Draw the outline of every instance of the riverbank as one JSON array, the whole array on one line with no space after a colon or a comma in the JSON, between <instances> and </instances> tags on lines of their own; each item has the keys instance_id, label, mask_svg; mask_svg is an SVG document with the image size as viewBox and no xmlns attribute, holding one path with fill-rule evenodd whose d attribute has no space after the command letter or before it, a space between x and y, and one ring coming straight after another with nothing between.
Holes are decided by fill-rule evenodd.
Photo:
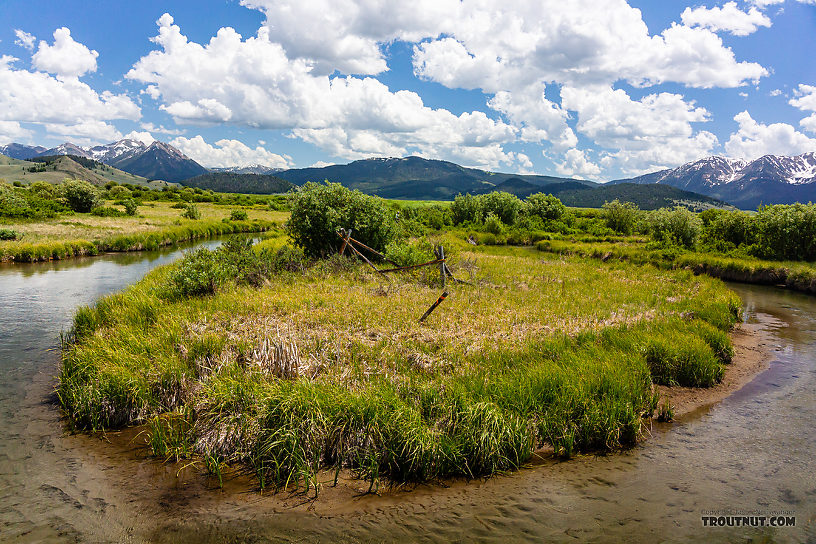
<instances>
[{"instance_id":1,"label":"riverbank","mask_svg":"<svg viewBox=\"0 0 816 544\"><path fill-rule=\"evenodd\" d=\"M767 331L768 318L764 317L757 323L737 325L730 335L734 351L732 362L725 366L725 371L721 382L709 388L693 388L678 386L669 387L662 385L656 386L661 398L673 406L675 419L711 406L721 401L736 392L752 380L761 372L768 368L772 356L771 347L771 338Z\"/></svg>"},{"instance_id":2,"label":"riverbank","mask_svg":"<svg viewBox=\"0 0 816 544\"><path fill-rule=\"evenodd\" d=\"M150 202L138 208L139 214L133 217L100 217L89 214L75 214L37 221L4 221L0 226L18 234L18 239L0 241L0 262L33 262L64 259L79 256L92 256L100 253L151 250L176 244L225 234L263 232L282 224L289 214L256 207L231 207L209 203L196 203L200 219L182 218L182 211L174 202ZM231 219L232 209L239 209L245 213L245 219Z\"/></svg>"},{"instance_id":3,"label":"riverbank","mask_svg":"<svg viewBox=\"0 0 816 544\"><path fill-rule=\"evenodd\" d=\"M632 238L613 241L595 241L587 242L561 239L538 241L535 246L539 251L564 255L576 255L608 261L612 259L640 264L651 264L658 267L690 270L697 274L704 274L723 280L750 284L780 286L796 291L812 295L816 294L816 264L805 262L779 261L765 260L747 256L736 257L686 250L676 247L650 249L643 239Z\"/></svg>"}]
</instances>

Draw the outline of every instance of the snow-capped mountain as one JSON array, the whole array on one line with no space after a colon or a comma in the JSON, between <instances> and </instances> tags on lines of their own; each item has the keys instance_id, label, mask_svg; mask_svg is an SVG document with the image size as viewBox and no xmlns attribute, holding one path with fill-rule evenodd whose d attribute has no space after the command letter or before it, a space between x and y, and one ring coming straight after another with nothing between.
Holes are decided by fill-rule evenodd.
<instances>
[{"instance_id":1,"label":"snow-capped mountain","mask_svg":"<svg viewBox=\"0 0 816 544\"><path fill-rule=\"evenodd\" d=\"M94 160L108 164L113 161L122 160L132 157L145 151L147 147L143 142L136 140L128 139L124 139L107 145L101 145L92 147L88 150Z\"/></svg>"},{"instance_id":2,"label":"snow-capped mountain","mask_svg":"<svg viewBox=\"0 0 816 544\"><path fill-rule=\"evenodd\" d=\"M112 143L85 148L67 142L50 149L39 146L28 146L14 143L0 147L0 152L13 158L26 159L40 156L71 155L95 160L133 174L148 178L176 182L208 172L208 170L171 145L155 140L149 147L139 140L123 139Z\"/></svg>"},{"instance_id":3,"label":"snow-capped mountain","mask_svg":"<svg viewBox=\"0 0 816 544\"><path fill-rule=\"evenodd\" d=\"M258 164L253 164L246 166L220 167L210 168L211 171L216 172L227 172L241 174L273 175L286 169L274 168L269 166Z\"/></svg>"},{"instance_id":4,"label":"snow-capped mountain","mask_svg":"<svg viewBox=\"0 0 816 544\"><path fill-rule=\"evenodd\" d=\"M47 149L41 146L31 146L15 143L0 146L0 153L9 157L20 160L25 160L36 156Z\"/></svg>"},{"instance_id":5,"label":"snow-capped mountain","mask_svg":"<svg viewBox=\"0 0 816 544\"><path fill-rule=\"evenodd\" d=\"M74 144L69 142L66 142L54 148L48 149L38 154L37 156L47 156L68 155L72 155L87 158L93 158L89 151Z\"/></svg>"},{"instance_id":6,"label":"snow-capped mountain","mask_svg":"<svg viewBox=\"0 0 816 544\"><path fill-rule=\"evenodd\" d=\"M816 200L816 151L796 156L783 156L767 155L749 162L716 156L688 163L677 168L664 170L628 179L616 180L611 183L636 183L641 184L660 183L718 198L740 207L750 209L762 204L805 202Z\"/></svg>"}]
</instances>

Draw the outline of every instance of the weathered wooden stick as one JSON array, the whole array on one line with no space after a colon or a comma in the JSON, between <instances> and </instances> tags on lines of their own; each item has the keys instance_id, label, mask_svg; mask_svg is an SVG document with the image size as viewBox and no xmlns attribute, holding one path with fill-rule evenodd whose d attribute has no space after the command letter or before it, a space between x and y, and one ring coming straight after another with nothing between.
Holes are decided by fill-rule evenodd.
<instances>
[{"instance_id":1,"label":"weathered wooden stick","mask_svg":"<svg viewBox=\"0 0 816 544\"><path fill-rule=\"evenodd\" d=\"M448 276L455 282L472 286L473 284L467 281L456 278L450 270L446 263L445 264L445 269Z\"/></svg>"},{"instance_id":2,"label":"weathered wooden stick","mask_svg":"<svg viewBox=\"0 0 816 544\"><path fill-rule=\"evenodd\" d=\"M337 234L344 240L343 244L339 253L339 255L343 255L351 237L352 229L348 229L345 236L344 236L338 232Z\"/></svg>"},{"instance_id":3,"label":"weathered wooden stick","mask_svg":"<svg viewBox=\"0 0 816 544\"><path fill-rule=\"evenodd\" d=\"M443 246L440 245L437 253L437 257L442 261L439 266L440 270L440 275L442 283L443 291L446 287L446 267L444 250Z\"/></svg>"},{"instance_id":4,"label":"weathered wooden stick","mask_svg":"<svg viewBox=\"0 0 816 544\"><path fill-rule=\"evenodd\" d=\"M350 242L354 243L371 252L380 257L387 262L388 262L395 266L399 266L398 264L389 259L383 254L372 248L357 240L353 238L349 238Z\"/></svg>"},{"instance_id":5,"label":"weathered wooden stick","mask_svg":"<svg viewBox=\"0 0 816 544\"><path fill-rule=\"evenodd\" d=\"M448 296L448 292L444 291L440 296L428 309L419 320L419 322L423 322L441 303Z\"/></svg>"},{"instance_id":6,"label":"weathered wooden stick","mask_svg":"<svg viewBox=\"0 0 816 544\"><path fill-rule=\"evenodd\" d=\"M408 270L421 267L434 265L444 261L437 259L424 263L420 264L394 268L379 270L384 273L388 272L392 272Z\"/></svg>"},{"instance_id":7,"label":"weathered wooden stick","mask_svg":"<svg viewBox=\"0 0 816 544\"><path fill-rule=\"evenodd\" d=\"M352 243L347 246L357 255L361 258L375 271L381 274L384 272L378 269L377 269L375 265L354 247Z\"/></svg>"}]
</instances>

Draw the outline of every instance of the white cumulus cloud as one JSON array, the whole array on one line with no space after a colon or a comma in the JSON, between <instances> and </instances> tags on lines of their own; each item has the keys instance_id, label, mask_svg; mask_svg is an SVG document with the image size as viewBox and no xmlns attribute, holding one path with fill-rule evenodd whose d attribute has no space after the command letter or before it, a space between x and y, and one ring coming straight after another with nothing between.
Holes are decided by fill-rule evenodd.
<instances>
[{"instance_id":1,"label":"white cumulus cloud","mask_svg":"<svg viewBox=\"0 0 816 544\"><path fill-rule=\"evenodd\" d=\"M725 146L727 153L733 157L751 160L767 154L786 155L797 155L808 152L816 151L816 139L809 137L795 129L792 125L785 123L773 123L768 125L757 122L746 110L733 117L739 127L737 131L731 135Z\"/></svg>"},{"instance_id":2,"label":"white cumulus cloud","mask_svg":"<svg viewBox=\"0 0 816 544\"><path fill-rule=\"evenodd\" d=\"M802 119L799 123L802 128L807 131L812 133L816 133L816 112L807 117Z\"/></svg>"},{"instance_id":3,"label":"white cumulus cloud","mask_svg":"<svg viewBox=\"0 0 816 544\"><path fill-rule=\"evenodd\" d=\"M209 167L247 166L257 164L278 168L288 168L292 166L291 159L287 156L274 153L260 146L252 148L237 140L231 139L223 139L216 141L214 145L207 143L202 136L198 135L192 138L179 137L171 140L171 144L179 149L185 154L203 165Z\"/></svg>"},{"instance_id":4,"label":"white cumulus cloud","mask_svg":"<svg viewBox=\"0 0 816 544\"><path fill-rule=\"evenodd\" d=\"M556 171L562 175L580 178L595 178L600 175L601 169L598 165L590 161L586 156L584 150L574 148L568 150L564 155L564 161L561 162L555 161Z\"/></svg>"},{"instance_id":5,"label":"white cumulus cloud","mask_svg":"<svg viewBox=\"0 0 816 544\"><path fill-rule=\"evenodd\" d=\"M692 124L709 121L710 113L705 109L687 101L680 95L672 93L661 93L648 95L639 100L633 100L624 90L603 86L577 88L565 87L561 90L563 107L577 112L578 119L576 130L607 150L601 161L602 166L608 168L619 168L628 174L638 174L678 165L698 158L711 152L718 139L708 131L695 131Z\"/></svg>"},{"instance_id":6,"label":"white cumulus cloud","mask_svg":"<svg viewBox=\"0 0 816 544\"><path fill-rule=\"evenodd\" d=\"M16 38L14 43L19 46L29 50L29 51L33 51L35 44L36 40L35 36L31 34L19 29L15 29L14 31Z\"/></svg>"},{"instance_id":7,"label":"white cumulus cloud","mask_svg":"<svg viewBox=\"0 0 816 544\"><path fill-rule=\"evenodd\" d=\"M54 44L50 45L44 41L40 41L36 52L32 58L32 63L36 69L66 77L78 77L90 72L96 72L98 52L91 50L83 44L73 40L69 29L64 26L54 31Z\"/></svg>"},{"instance_id":8,"label":"white cumulus cloud","mask_svg":"<svg viewBox=\"0 0 816 544\"><path fill-rule=\"evenodd\" d=\"M9 143L29 140L33 134L32 131L22 127L20 123L13 121L0 121L0 143Z\"/></svg>"},{"instance_id":9,"label":"white cumulus cloud","mask_svg":"<svg viewBox=\"0 0 816 544\"><path fill-rule=\"evenodd\" d=\"M112 125L102 120L87 120L72 124L58 123L45 123L44 126L47 132L52 135L71 140L74 143L82 145L91 144L98 142L109 142L118 140L122 138L122 134Z\"/></svg>"},{"instance_id":10,"label":"white cumulus cloud","mask_svg":"<svg viewBox=\"0 0 816 544\"><path fill-rule=\"evenodd\" d=\"M794 98L789 100L789 104L803 111L816 111L816 86L813 86L804 84L800 84L794 92Z\"/></svg>"},{"instance_id":11,"label":"white cumulus cloud","mask_svg":"<svg viewBox=\"0 0 816 544\"><path fill-rule=\"evenodd\" d=\"M760 27L771 27L771 19L756 7L752 7L743 12L733 0L720 7L709 8L701 6L693 8L687 7L681 15L682 22L688 26L697 26L707 28L715 32L722 31L738 36L746 36L754 32Z\"/></svg>"},{"instance_id":12,"label":"white cumulus cloud","mask_svg":"<svg viewBox=\"0 0 816 544\"><path fill-rule=\"evenodd\" d=\"M223 28L205 45L188 41L170 15L165 14L158 20L159 34L153 39L161 48L140 59L126 76L152 86L163 102L160 107L180 123L212 124L225 122L260 129L291 129L294 135L339 157L356 158L416 153L465 160L469 163L493 167L516 159L502 150L501 144L515 139L515 128L478 111L455 115L447 110L426 107L418 94L410 91L391 92L386 85L370 77L334 77L314 74L310 63L302 59L290 59L281 44L270 41L270 32L264 27L255 36L245 39L231 28Z\"/></svg>"},{"instance_id":13,"label":"white cumulus cloud","mask_svg":"<svg viewBox=\"0 0 816 544\"><path fill-rule=\"evenodd\" d=\"M33 123L50 123L72 125L93 121L105 121L115 119L124 119L137 120L141 115L140 108L126 95L113 93L106 91L99 93L76 78L61 79L45 73L14 68L13 63L18 59L8 56L0 56L0 120Z\"/></svg>"}]
</instances>

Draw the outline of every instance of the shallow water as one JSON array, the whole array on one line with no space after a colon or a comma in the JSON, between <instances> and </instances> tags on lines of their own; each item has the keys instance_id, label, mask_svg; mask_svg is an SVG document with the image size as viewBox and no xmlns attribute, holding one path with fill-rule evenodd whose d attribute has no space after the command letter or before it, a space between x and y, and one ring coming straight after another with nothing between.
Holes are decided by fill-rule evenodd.
<instances>
[{"instance_id":1,"label":"shallow water","mask_svg":"<svg viewBox=\"0 0 816 544\"><path fill-rule=\"evenodd\" d=\"M422 486L409 490L386 491L382 496L361 494L353 482L324 490L317 502L291 494L265 495L250 490L247 480L228 481L224 492L195 469L143 460L144 452L133 432L110 435L110 440L66 433L51 394L59 360L57 351L59 332L68 328L75 308L133 283L154 267L179 256L180 250L158 253L120 254L58 262L0 267L0 424L4 432L0 441L0 542L211 542L346 541L505 542L509 541L684 542L816 542L816 299L772 288L734 285L746 304L746 320L761 323L771 339L774 356L769 368L738 392L713 407L693 413L679 422L653 429L653 437L630 451L601 457L585 456L562 463L551 463L483 481ZM795 515L795 528L704 528L701 515L724 510Z\"/></svg>"}]
</instances>

